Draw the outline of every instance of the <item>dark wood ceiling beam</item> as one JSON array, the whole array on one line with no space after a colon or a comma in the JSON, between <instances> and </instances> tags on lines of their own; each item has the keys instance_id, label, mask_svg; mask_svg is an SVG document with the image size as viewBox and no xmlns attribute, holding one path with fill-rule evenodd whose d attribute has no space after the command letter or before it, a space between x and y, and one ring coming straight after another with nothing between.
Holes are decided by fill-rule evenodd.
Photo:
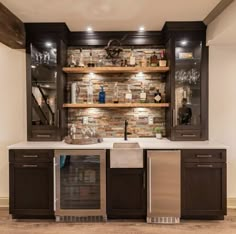
<instances>
[{"instance_id":1,"label":"dark wood ceiling beam","mask_svg":"<svg viewBox=\"0 0 236 234\"><path fill-rule=\"evenodd\" d=\"M0 42L14 49L20 49L25 48L25 32L24 23L0 2Z\"/></svg>"},{"instance_id":2,"label":"dark wood ceiling beam","mask_svg":"<svg viewBox=\"0 0 236 234\"><path fill-rule=\"evenodd\" d=\"M221 0L212 11L208 14L204 20L203 20L206 25L210 24L213 20L217 18L217 16L219 16L231 3L235 0Z\"/></svg>"}]
</instances>

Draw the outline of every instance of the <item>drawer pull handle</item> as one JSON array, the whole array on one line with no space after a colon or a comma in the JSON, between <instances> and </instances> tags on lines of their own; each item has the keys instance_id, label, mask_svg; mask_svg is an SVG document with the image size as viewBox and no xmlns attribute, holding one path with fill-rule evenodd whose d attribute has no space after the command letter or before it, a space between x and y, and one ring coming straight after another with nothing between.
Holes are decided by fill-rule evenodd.
<instances>
[{"instance_id":1,"label":"drawer pull handle","mask_svg":"<svg viewBox=\"0 0 236 234\"><path fill-rule=\"evenodd\" d=\"M38 158L38 155L23 155L24 158Z\"/></svg>"},{"instance_id":2,"label":"drawer pull handle","mask_svg":"<svg viewBox=\"0 0 236 234\"><path fill-rule=\"evenodd\" d=\"M23 165L24 168L34 168L38 167L38 165Z\"/></svg>"},{"instance_id":3,"label":"drawer pull handle","mask_svg":"<svg viewBox=\"0 0 236 234\"><path fill-rule=\"evenodd\" d=\"M210 155L196 155L197 158L212 158L214 156Z\"/></svg>"},{"instance_id":4,"label":"drawer pull handle","mask_svg":"<svg viewBox=\"0 0 236 234\"><path fill-rule=\"evenodd\" d=\"M212 168L214 166L212 165L205 165L201 164L203 165L200 164L198 165L197 166L197 167L202 168Z\"/></svg>"},{"instance_id":5,"label":"drawer pull handle","mask_svg":"<svg viewBox=\"0 0 236 234\"><path fill-rule=\"evenodd\" d=\"M183 137L196 137L198 135L194 134L182 134Z\"/></svg>"},{"instance_id":6,"label":"drawer pull handle","mask_svg":"<svg viewBox=\"0 0 236 234\"><path fill-rule=\"evenodd\" d=\"M48 134L37 134L36 136L40 138L49 138L51 136Z\"/></svg>"}]
</instances>

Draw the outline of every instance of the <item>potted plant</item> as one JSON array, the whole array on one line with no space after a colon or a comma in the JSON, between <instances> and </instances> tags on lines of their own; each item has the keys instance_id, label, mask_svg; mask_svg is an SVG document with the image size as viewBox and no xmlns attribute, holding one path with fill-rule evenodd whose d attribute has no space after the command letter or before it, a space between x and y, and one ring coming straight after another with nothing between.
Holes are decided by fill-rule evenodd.
<instances>
[{"instance_id":1,"label":"potted plant","mask_svg":"<svg viewBox=\"0 0 236 234\"><path fill-rule=\"evenodd\" d=\"M156 127L155 126L154 131L156 135L156 138L159 139L163 138L162 137L162 129L160 127Z\"/></svg>"}]
</instances>

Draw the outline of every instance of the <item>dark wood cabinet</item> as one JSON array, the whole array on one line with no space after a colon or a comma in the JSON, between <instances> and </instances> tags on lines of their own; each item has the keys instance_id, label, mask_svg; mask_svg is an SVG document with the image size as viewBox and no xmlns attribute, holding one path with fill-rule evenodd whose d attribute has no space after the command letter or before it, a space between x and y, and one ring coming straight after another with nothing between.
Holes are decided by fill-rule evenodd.
<instances>
[{"instance_id":1,"label":"dark wood cabinet","mask_svg":"<svg viewBox=\"0 0 236 234\"><path fill-rule=\"evenodd\" d=\"M167 137L172 140L182 140L186 141L199 140L208 140L208 49L206 46L206 27L203 22L167 22L163 28L163 32L165 36L168 60L170 71L167 79L166 90L167 102L169 102L171 107L167 110L166 119Z\"/></svg>"},{"instance_id":2,"label":"dark wood cabinet","mask_svg":"<svg viewBox=\"0 0 236 234\"><path fill-rule=\"evenodd\" d=\"M181 198L181 214L182 218L206 218L223 219L226 214L226 150L183 150L182 152L181 189L182 193Z\"/></svg>"},{"instance_id":3,"label":"dark wood cabinet","mask_svg":"<svg viewBox=\"0 0 236 234\"><path fill-rule=\"evenodd\" d=\"M66 82L62 69L66 62L67 38L68 30L65 24L59 23L25 23L26 31L26 51L27 73L27 134L29 141L53 141L60 140L66 135L66 127L65 123L66 119L66 113L62 106L64 102L66 94L65 88Z\"/></svg>"},{"instance_id":4,"label":"dark wood cabinet","mask_svg":"<svg viewBox=\"0 0 236 234\"><path fill-rule=\"evenodd\" d=\"M146 182L145 173L144 169L137 169L115 168L110 168L107 177L107 212L108 218L146 218Z\"/></svg>"},{"instance_id":5,"label":"dark wood cabinet","mask_svg":"<svg viewBox=\"0 0 236 234\"><path fill-rule=\"evenodd\" d=\"M15 218L54 218L53 199L53 150L10 150L9 153L10 169L9 167L10 175L10 214Z\"/></svg>"}]
</instances>

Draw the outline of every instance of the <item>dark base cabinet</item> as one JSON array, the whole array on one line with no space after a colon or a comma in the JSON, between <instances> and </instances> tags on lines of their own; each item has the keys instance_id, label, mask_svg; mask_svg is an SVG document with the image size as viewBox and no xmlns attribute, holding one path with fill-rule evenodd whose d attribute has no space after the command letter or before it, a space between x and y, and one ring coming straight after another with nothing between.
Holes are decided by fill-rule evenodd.
<instances>
[{"instance_id":1,"label":"dark base cabinet","mask_svg":"<svg viewBox=\"0 0 236 234\"><path fill-rule=\"evenodd\" d=\"M145 177L144 173L145 173L143 169L119 169L121 168L116 169L110 168L112 169L108 169L107 182L107 212L108 218L122 218L129 219L129 218L133 219L146 218L146 184Z\"/></svg>"},{"instance_id":2,"label":"dark base cabinet","mask_svg":"<svg viewBox=\"0 0 236 234\"><path fill-rule=\"evenodd\" d=\"M182 180L182 192L181 205L182 210L181 212L182 218L195 219L223 219L226 214L226 150L182 150L182 168L181 172Z\"/></svg>"},{"instance_id":3,"label":"dark base cabinet","mask_svg":"<svg viewBox=\"0 0 236 234\"><path fill-rule=\"evenodd\" d=\"M53 158L54 154L52 150L10 150L9 156L10 162L10 213L13 218L54 218L53 199Z\"/></svg>"}]
</instances>

